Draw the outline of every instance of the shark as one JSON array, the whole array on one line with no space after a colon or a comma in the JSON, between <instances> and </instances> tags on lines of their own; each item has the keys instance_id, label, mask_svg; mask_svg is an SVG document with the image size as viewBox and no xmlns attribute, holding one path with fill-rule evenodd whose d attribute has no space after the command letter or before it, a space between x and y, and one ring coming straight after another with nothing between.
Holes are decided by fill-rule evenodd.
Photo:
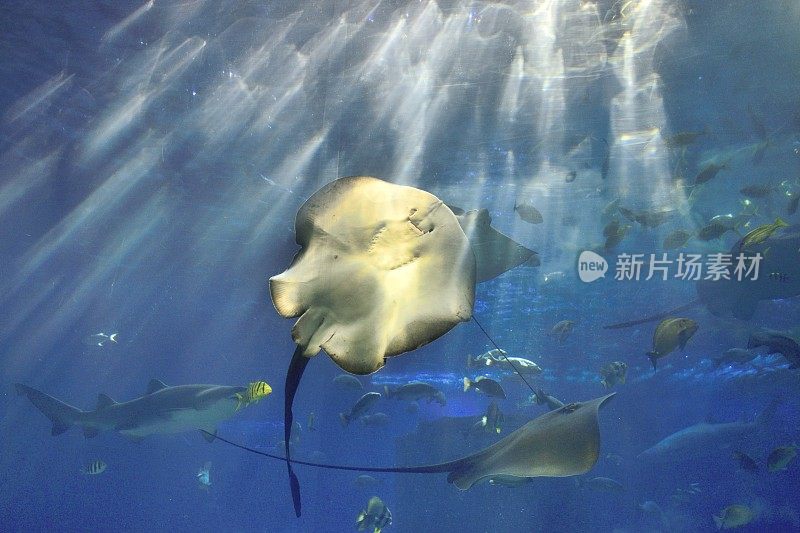
<instances>
[{"instance_id":1,"label":"shark","mask_svg":"<svg viewBox=\"0 0 800 533\"><path fill-rule=\"evenodd\" d=\"M748 422L737 422L715 423L701 422L685 428L671 434L638 455L639 460L656 460L664 458L674 459L678 457L692 457L698 451L704 449L718 449L725 444L764 429L770 423L779 403L779 400L773 400L755 420Z\"/></svg>"},{"instance_id":2,"label":"shark","mask_svg":"<svg viewBox=\"0 0 800 533\"><path fill-rule=\"evenodd\" d=\"M85 411L67 404L49 395L21 383L15 383L17 394L25 396L52 422L51 434L55 436L63 433L73 426L81 427L85 438L93 438L103 431L115 431L137 442L152 434L174 434L198 429L209 443L214 440L219 423L230 418L243 408L257 401L271 393L271 386L261 381L252 383L248 386L231 386L196 384L169 386L156 378L149 382L145 395L123 402L117 402L105 394L99 393L95 410Z\"/></svg>"}]
</instances>

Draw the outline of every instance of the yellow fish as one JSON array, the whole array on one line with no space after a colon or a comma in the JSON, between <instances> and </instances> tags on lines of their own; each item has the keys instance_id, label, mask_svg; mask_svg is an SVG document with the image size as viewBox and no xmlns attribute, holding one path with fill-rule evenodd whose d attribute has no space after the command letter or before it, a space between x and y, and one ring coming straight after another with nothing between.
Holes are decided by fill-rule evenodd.
<instances>
[{"instance_id":1,"label":"yellow fish","mask_svg":"<svg viewBox=\"0 0 800 533\"><path fill-rule=\"evenodd\" d=\"M263 381L250 382L247 390L243 393L237 393L236 395L238 402L236 409L237 411L243 407L245 407L252 403L254 403L267 396L273 391L270 385Z\"/></svg>"},{"instance_id":2,"label":"yellow fish","mask_svg":"<svg viewBox=\"0 0 800 533\"><path fill-rule=\"evenodd\" d=\"M765 224L754 229L745 235L740 243L739 248L740 251L749 246L759 244L765 241L776 231L781 228L790 226L780 218L776 218L775 222L771 224Z\"/></svg>"}]
</instances>

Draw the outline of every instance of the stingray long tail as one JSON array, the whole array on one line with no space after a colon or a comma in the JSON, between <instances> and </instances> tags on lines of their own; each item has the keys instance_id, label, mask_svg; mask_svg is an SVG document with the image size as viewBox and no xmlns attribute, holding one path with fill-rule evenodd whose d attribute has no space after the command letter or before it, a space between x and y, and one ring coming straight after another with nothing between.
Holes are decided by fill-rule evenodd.
<instances>
[{"instance_id":1,"label":"stingray long tail","mask_svg":"<svg viewBox=\"0 0 800 533\"><path fill-rule=\"evenodd\" d=\"M630 327L641 324L655 321L663 319L693 308L701 304L700 300L693 300L693 301L675 308L653 315L632 321L603 326L604 329L620 329Z\"/></svg>"},{"instance_id":2,"label":"stingray long tail","mask_svg":"<svg viewBox=\"0 0 800 533\"><path fill-rule=\"evenodd\" d=\"M16 382L15 387L18 394L26 396L53 424L51 432L53 436L61 434L77 422L83 412L82 411L38 390Z\"/></svg>"},{"instance_id":3,"label":"stingray long tail","mask_svg":"<svg viewBox=\"0 0 800 533\"><path fill-rule=\"evenodd\" d=\"M439 463L431 465L422 465L402 467L377 467L346 465L340 465L299 460L272 454L231 441L217 434L215 439L242 450L273 459L287 462L289 464L295 464L325 469L345 471L371 472L378 473L412 473L423 474L448 473L460 467L469 458L463 458L443 463ZM211 434L201 429L202 433ZM299 496L299 485L298 487L298 498Z\"/></svg>"},{"instance_id":4,"label":"stingray long tail","mask_svg":"<svg viewBox=\"0 0 800 533\"><path fill-rule=\"evenodd\" d=\"M292 406L297 389L309 359L303 355L304 347L298 346L294 353L286 376L285 387L284 418L285 456L294 508L297 517L301 517L301 506L299 481L292 469L292 462L289 449L293 417Z\"/></svg>"}]
</instances>

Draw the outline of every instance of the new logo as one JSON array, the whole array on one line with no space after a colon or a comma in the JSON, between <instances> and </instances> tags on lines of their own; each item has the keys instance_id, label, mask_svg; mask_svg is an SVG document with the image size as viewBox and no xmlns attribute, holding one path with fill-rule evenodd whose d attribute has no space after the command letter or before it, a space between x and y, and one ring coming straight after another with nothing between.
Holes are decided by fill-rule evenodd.
<instances>
[{"instance_id":1,"label":"new logo","mask_svg":"<svg viewBox=\"0 0 800 533\"><path fill-rule=\"evenodd\" d=\"M592 251L583 251L578 258L578 273L580 280L586 283L592 282L604 276L608 269L608 263L602 256Z\"/></svg>"}]
</instances>

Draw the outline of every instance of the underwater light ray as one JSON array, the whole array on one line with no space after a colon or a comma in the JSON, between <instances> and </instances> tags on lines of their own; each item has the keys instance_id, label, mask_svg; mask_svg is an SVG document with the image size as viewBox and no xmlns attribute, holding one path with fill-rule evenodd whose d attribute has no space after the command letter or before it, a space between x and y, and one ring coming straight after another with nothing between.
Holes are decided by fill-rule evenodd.
<instances>
[{"instance_id":1,"label":"underwater light ray","mask_svg":"<svg viewBox=\"0 0 800 533\"><path fill-rule=\"evenodd\" d=\"M12 321L2 327L6 335L22 335L15 350L9 354L9 366L20 368L31 363L30 354L47 352L64 337L80 316L89 310L94 298L101 297L97 293L99 287L108 287L110 295L119 279L119 266L124 263L133 270L146 258L137 254L143 243L164 232L167 226L166 219L167 206L162 195L156 193L135 216L127 220L125 224L118 224L116 232L111 234L100 251L97 259L88 264L67 280L54 280L36 291L29 301L25 300L24 308L17 308ZM43 311L43 306L55 307L57 311L48 313L48 318L35 324L29 323L33 313ZM69 305L52 305L55 298L69 302ZM123 315L125 310L120 310L118 314Z\"/></svg>"},{"instance_id":2,"label":"underwater light ray","mask_svg":"<svg viewBox=\"0 0 800 533\"><path fill-rule=\"evenodd\" d=\"M14 123L23 117L37 111L39 107L47 107L58 95L61 90L69 88L74 77L74 73L67 75L66 71L62 71L46 81L26 95L20 98L10 106L3 116L3 120L8 124Z\"/></svg>"},{"instance_id":3,"label":"underwater light ray","mask_svg":"<svg viewBox=\"0 0 800 533\"><path fill-rule=\"evenodd\" d=\"M149 138L145 137L130 151L131 157L122 163L95 189L55 226L39 239L23 257L19 273L10 280L5 289L6 293L17 290L33 272L39 269L70 241L74 239L77 233L85 224L94 223L99 224L103 221L114 217L117 210L140 185L142 180L152 172L157 158L156 150L150 146Z\"/></svg>"},{"instance_id":4,"label":"underwater light ray","mask_svg":"<svg viewBox=\"0 0 800 533\"><path fill-rule=\"evenodd\" d=\"M101 45L106 45L118 39L122 34L126 33L130 26L134 25L154 6L154 0L148 0L133 12L107 31L105 33L101 39Z\"/></svg>"}]
</instances>

